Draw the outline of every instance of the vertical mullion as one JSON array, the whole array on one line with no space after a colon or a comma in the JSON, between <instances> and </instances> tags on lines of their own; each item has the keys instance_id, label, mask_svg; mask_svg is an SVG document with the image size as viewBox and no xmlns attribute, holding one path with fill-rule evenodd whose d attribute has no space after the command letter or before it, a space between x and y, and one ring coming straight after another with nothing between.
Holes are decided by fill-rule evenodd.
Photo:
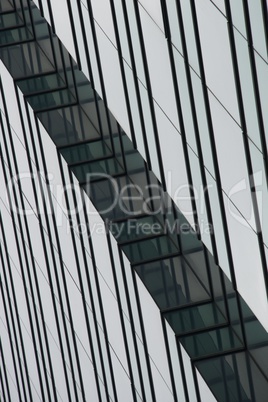
<instances>
[{"instance_id":1,"label":"vertical mullion","mask_svg":"<svg viewBox=\"0 0 268 402\"><path fill-rule=\"evenodd\" d=\"M75 259L76 261L79 280L84 310L86 324L88 332L89 342L91 349L94 370L95 378L99 399L101 399L101 394L100 387L98 379L97 367L95 354L90 327L89 318L88 318L86 298L85 294L85 290L82 277L80 270L82 265L79 261L78 251L77 249L73 227L71 229L71 234ZM82 236L79 232L81 248L83 256L83 260L85 267L86 272L90 271L87 263L83 241ZM63 185L65 188L66 184L62 163L61 157L58 151L58 158L61 174ZM68 192L64 191L66 204L68 213L68 218L71 222L70 205L69 198L67 193ZM94 302L92 296L92 291L88 285L92 307L95 311ZM76 214L79 228L80 226L79 210ZM73 181L72 183L71 172L69 176L73 188ZM76 202L76 197L73 192L74 201Z\"/></svg>"},{"instance_id":2,"label":"vertical mullion","mask_svg":"<svg viewBox=\"0 0 268 402\"><path fill-rule=\"evenodd\" d=\"M141 365L138 347L137 343L136 334L133 315L131 304L131 301L129 295L128 285L125 273L125 268L123 260L122 253L119 247L117 246L119 256L121 271L122 278L124 289L125 296L126 300L127 310L129 318L130 326L132 334L132 340L135 354L135 358L137 366L138 373L141 389L142 397L144 401L146 400L146 396L145 387L142 374L143 370L145 371L146 370L145 366L144 369ZM148 371L148 366L147 369Z\"/></svg>"},{"instance_id":3,"label":"vertical mullion","mask_svg":"<svg viewBox=\"0 0 268 402\"><path fill-rule=\"evenodd\" d=\"M154 102L148 65L145 46L143 35L142 25L140 15L139 8L139 4L137 0L129 0L133 2L135 14L139 37L140 46L141 50L143 65L145 75L147 91L148 93L148 98L151 116L154 134L155 141L159 167L160 173L161 181L164 191L167 189L164 169L159 138L159 136L156 117L155 113Z\"/></svg>"},{"instance_id":4,"label":"vertical mullion","mask_svg":"<svg viewBox=\"0 0 268 402\"><path fill-rule=\"evenodd\" d=\"M15 320L12 307L12 303L8 287L8 283L4 260L2 251L2 247L0 245L0 253L1 261L3 268L3 274L5 281L7 292L7 298L4 296L4 291L2 277L0 281L0 286L1 292L5 313L8 333L10 342L10 346L12 357L16 381L17 389L20 401L22 401L22 397L19 382L19 377L14 349L12 346L12 331L15 341L16 349L18 357L19 363L19 367L21 370L20 363L20 359L18 354L19 350L17 335L15 327ZM15 312L19 328L19 337L21 333L21 330L19 325L18 314L17 302L14 296L14 285L13 280L11 275L10 262L7 255L7 262L9 274L10 274L11 290L14 301ZM3 230L2 217L0 213L0 229L2 233L3 237L5 252L7 253L5 236ZM8 384L7 376L5 371L6 384ZM8 300L9 310L11 312L8 312L7 305L7 301ZM2 343L1 344L1 355L3 354ZM10 330L13 326L13 331ZM4 359L3 360L3 364L5 364ZM11 324L9 323L11 319ZM10 394L9 397L10 400Z\"/></svg>"},{"instance_id":5,"label":"vertical mullion","mask_svg":"<svg viewBox=\"0 0 268 402\"><path fill-rule=\"evenodd\" d=\"M244 147L246 157L246 161L250 183L251 189L251 196L256 224L258 244L259 244L260 255L262 264L263 274L266 291L266 295L268 296L268 277L267 273L265 252L263 242L263 238L262 234L259 214L258 210L256 189L253 174L253 169L250 155L250 151L248 139L247 134L247 128L245 114L243 103L241 84L238 65L233 28L232 17L230 5L229 0L225 0L226 9L227 17L229 22L228 25L229 36L231 51L236 88L242 131ZM251 67L254 69L255 64L253 59L254 57L253 53L253 47L250 52L250 45L249 47L249 51L251 63ZM245 17L248 34L250 33L249 21ZM266 175L266 180L268 175L267 166L264 160ZM244 1L245 13L249 12ZM234 283L235 289L237 285ZM256 90L255 84L254 86L255 90ZM265 158L267 162L267 158Z\"/></svg>"},{"instance_id":6,"label":"vertical mullion","mask_svg":"<svg viewBox=\"0 0 268 402\"><path fill-rule=\"evenodd\" d=\"M114 394L115 401L118 402L118 400L115 381L112 366L111 354L110 354L108 334L107 329L104 311L101 295L101 291L98 276L98 270L95 257L92 239L91 236L89 220L88 214L86 209L86 205L85 196L83 189L81 189L82 200L83 206L83 211L85 220L88 239L88 243L92 260L93 267L94 277L99 304L100 312L103 328L104 333L105 345L110 371L112 386ZM107 401L110 397L108 393L107 379L104 377L106 383L107 391ZM103 371L105 374L105 369L103 365ZM100 342L100 340L98 337L98 341ZM101 348L99 343L100 351ZM102 359L102 365L103 361Z\"/></svg>"},{"instance_id":7,"label":"vertical mullion","mask_svg":"<svg viewBox=\"0 0 268 402\"><path fill-rule=\"evenodd\" d=\"M72 315L68 293L68 289L65 275L64 270L64 264L63 259L57 226L52 198L50 190L48 190L49 204L52 212L51 216L52 220L52 229L54 233L57 248L59 255L60 272L63 285L63 289L61 289L60 280L60 275L57 274L57 267L55 273L57 285L60 301L62 312L62 316L63 324L66 336L66 341L70 362L73 381L73 386L76 400L79 400L76 381L75 376L75 371L74 366L77 365L79 381L80 383L82 396L85 398L84 389L78 352L76 340L76 336L73 323ZM40 150L42 163L44 169L45 179L47 186L49 185L48 179L48 175L47 166L42 143L42 139L40 133L37 121L37 117L35 115L35 120L37 131L38 142L40 146ZM75 355L75 359L73 359L71 348L71 343L68 336L68 332L65 314L64 309L64 299L65 299L71 330L71 336L72 342L74 349Z\"/></svg>"}]
</instances>

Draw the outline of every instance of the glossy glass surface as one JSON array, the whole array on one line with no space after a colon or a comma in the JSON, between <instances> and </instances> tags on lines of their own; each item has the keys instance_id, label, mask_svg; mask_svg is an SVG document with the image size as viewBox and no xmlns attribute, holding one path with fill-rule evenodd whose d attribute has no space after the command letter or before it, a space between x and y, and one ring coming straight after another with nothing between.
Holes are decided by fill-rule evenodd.
<instances>
[{"instance_id":1,"label":"glossy glass surface","mask_svg":"<svg viewBox=\"0 0 268 402\"><path fill-rule=\"evenodd\" d=\"M80 145L76 145L61 149L61 153L66 160L68 164L81 163L87 161L91 161L95 159L99 159L104 158L108 156L112 156L112 151L109 146L104 141L100 140L98 141L88 142Z\"/></svg>"},{"instance_id":2,"label":"glossy glass surface","mask_svg":"<svg viewBox=\"0 0 268 402\"><path fill-rule=\"evenodd\" d=\"M11 2L9 1L4 1L0 3L0 11L3 12L8 12L14 10L14 5L12 1Z\"/></svg>"},{"instance_id":3,"label":"glossy glass surface","mask_svg":"<svg viewBox=\"0 0 268 402\"><path fill-rule=\"evenodd\" d=\"M203 333L180 337L180 341L192 358L197 358L210 355L216 355L223 352L229 352L233 350L243 348L243 343L241 341L230 327L225 327L212 330L210 330Z\"/></svg>"},{"instance_id":4,"label":"glossy glass surface","mask_svg":"<svg viewBox=\"0 0 268 402\"><path fill-rule=\"evenodd\" d=\"M222 314L214 303L205 304L186 308L165 314L165 317L177 335L182 335L185 333L207 328L210 328L217 325L226 324L226 318Z\"/></svg>"},{"instance_id":5,"label":"glossy glass surface","mask_svg":"<svg viewBox=\"0 0 268 402\"><path fill-rule=\"evenodd\" d=\"M18 14L19 13L7 13L9 14L4 14L0 16L0 31L11 27L19 27L17 26L23 25L23 20L21 20Z\"/></svg>"},{"instance_id":6,"label":"glossy glass surface","mask_svg":"<svg viewBox=\"0 0 268 402\"><path fill-rule=\"evenodd\" d=\"M219 357L197 363L197 367L213 392L219 402L227 402L231 401L238 402L247 402L252 401L265 402L267 398L268 386L267 378L262 373L251 357L242 352L233 354L226 357Z\"/></svg>"},{"instance_id":7,"label":"glossy glass surface","mask_svg":"<svg viewBox=\"0 0 268 402\"><path fill-rule=\"evenodd\" d=\"M66 86L66 84L59 74L55 73L51 73L53 74L41 75L43 76L29 78L22 80L17 81L17 83L22 92L27 95L44 92L47 91L53 91L53 90L62 88Z\"/></svg>"},{"instance_id":8,"label":"glossy glass surface","mask_svg":"<svg viewBox=\"0 0 268 402\"><path fill-rule=\"evenodd\" d=\"M88 182L88 184L83 186L88 195L90 196L102 216L113 220L122 219L130 219L142 213L144 208L144 201L142 195L125 174L116 178L109 177L104 173L100 172L95 175L94 179L99 181Z\"/></svg>"},{"instance_id":9,"label":"glossy glass surface","mask_svg":"<svg viewBox=\"0 0 268 402\"><path fill-rule=\"evenodd\" d=\"M83 111L82 109L77 106L72 106L56 110L52 110L47 112L41 112L37 114L46 129L50 134L53 140L57 146L63 146L69 144L76 144L82 141L96 139L100 138L100 134L98 133L88 117Z\"/></svg>"},{"instance_id":10,"label":"glossy glass surface","mask_svg":"<svg viewBox=\"0 0 268 402\"><path fill-rule=\"evenodd\" d=\"M38 45L34 42L27 42L29 43L24 43L19 46L11 46L0 49L1 58L7 68L11 73L14 78L22 78L31 77L37 74L42 74L55 71L53 65L49 59L45 55L45 54ZM34 58L35 62L31 63L30 59Z\"/></svg>"},{"instance_id":11,"label":"glossy glass surface","mask_svg":"<svg viewBox=\"0 0 268 402\"><path fill-rule=\"evenodd\" d=\"M70 105L76 103L76 99L75 98L70 91L66 89L67 90L55 91L43 94L28 96L27 99L30 105L38 112L42 110L46 110L52 108L58 108L63 105L65 106Z\"/></svg>"},{"instance_id":12,"label":"glossy glass surface","mask_svg":"<svg viewBox=\"0 0 268 402\"><path fill-rule=\"evenodd\" d=\"M119 243L130 241L135 241L139 239L146 238L147 236L158 235L164 233L164 229L162 221L161 216L155 216L148 216L138 217L133 219L129 219L123 222L112 222L110 226L110 230L116 239Z\"/></svg>"},{"instance_id":13,"label":"glossy glass surface","mask_svg":"<svg viewBox=\"0 0 268 402\"><path fill-rule=\"evenodd\" d=\"M122 249L130 260L132 264L133 263L137 264L141 262L170 255L171 254L178 253L179 251L175 244L170 240L169 240L167 236L160 236L153 239L151 239L135 242L127 245L123 245Z\"/></svg>"},{"instance_id":14,"label":"glossy glass surface","mask_svg":"<svg viewBox=\"0 0 268 402\"><path fill-rule=\"evenodd\" d=\"M189 266L181 255L176 257L163 259L146 264L135 266L135 270L158 304L161 309L165 309L177 306L210 300L210 296L203 284L195 274L190 266Z\"/></svg>"},{"instance_id":15,"label":"glossy glass surface","mask_svg":"<svg viewBox=\"0 0 268 402\"><path fill-rule=\"evenodd\" d=\"M90 181L98 179L91 175L95 174L99 175L104 174L113 176L124 173L124 170L122 166L116 158L105 158L107 159L100 160L95 162L85 163L75 166L73 166L72 170L80 183L86 183L89 179Z\"/></svg>"},{"instance_id":16,"label":"glossy glass surface","mask_svg":"<svg viewBox=\"0 0 268 402\"><path fill-rule=\"evenodd\" d=\"M32 36L28 29L24 27L20 28L16 28L8 30L10 31L5 31L1 32L0 41L0 46L5 46L16 43L20 43L32 39Z\"/></svg>"}]
</instances>

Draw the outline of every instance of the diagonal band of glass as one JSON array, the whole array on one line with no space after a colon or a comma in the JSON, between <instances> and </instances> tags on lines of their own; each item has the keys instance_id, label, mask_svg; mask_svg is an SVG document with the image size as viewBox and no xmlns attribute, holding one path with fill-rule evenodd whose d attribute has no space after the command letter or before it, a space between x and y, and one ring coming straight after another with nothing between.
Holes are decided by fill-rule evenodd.
<instances>
[{"instance_id":1,"label":"diagonal band of glass","mask_svg":"<svg viewBox=\"0 0 268 402\"><path fill-rule=\"evenodd\" d=\"M265 401L268 390L268 368L264 358L268 351L268 335L221 269L215 263L213 258L163 188L132 143L107 108L106 104L98 95L41 15L37 7L29 0L2 0L0 6L0 57L20 90L56 145L59 155L63 157L85 193L90 198L104 220L107 227L113 235L158 306L164 319L169 323L177 338L178 350L182 344L191 358L193 364L200 372L218 401Z\"/></svg>"}]
</instances>

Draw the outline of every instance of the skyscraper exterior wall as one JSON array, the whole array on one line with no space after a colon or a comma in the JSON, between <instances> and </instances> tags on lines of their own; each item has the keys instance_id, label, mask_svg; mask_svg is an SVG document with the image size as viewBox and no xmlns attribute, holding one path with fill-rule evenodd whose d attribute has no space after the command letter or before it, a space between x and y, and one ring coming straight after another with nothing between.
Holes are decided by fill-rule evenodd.
<instances>
[{"instance_id":1,"label":"skyscraper exterior wall","mask_svg":"<svg viewBox=\"0 0 268 402\"><path fill-rule=\"evenodd\" d=\"M267 153L268 123L266 110L268 89L267 40L267 1L155 0L2 0L0 4L0 74L1 143L0 288L0 399L4 401L227 401L267 401L268 381L267 259L268 235Z\"/></svg>"}]
</instances>

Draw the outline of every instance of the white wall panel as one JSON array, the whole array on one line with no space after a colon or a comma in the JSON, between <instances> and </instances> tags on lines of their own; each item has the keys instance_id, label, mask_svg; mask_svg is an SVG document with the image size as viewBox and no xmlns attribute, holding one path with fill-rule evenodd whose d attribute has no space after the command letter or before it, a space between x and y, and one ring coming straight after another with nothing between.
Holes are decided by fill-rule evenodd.
<instances>
[{"instance_id":1,"label":"white wall panel","mask_svg":"<svg viewBox=\"0 0 268 402\"><path fill-rule=\"evenodd\" d=\"M116 46L116 41L115 36L111 11L110 2L109 0L101 0L103 1L95 0L91 0L91 4L94 18L97 24L105 34L110 41L112 42L113 46Z\"/></svg>"},{"instance_id":2,"label":"white wall panel","mask_svg":"<svg viewBox=\"0 0 268 402\"><path fill-rule=\"evenodd\" d=\"M185 163L185 158L182 143L181 135L158 107L156 109L156 113L157 121L160 133L164 132L165 136L160 135L160 142L161 152L165 169L165 175L167 186L167 190L169 194L174 200L177 205L190 223L194 224L193 214L191 202L191 199Z\"/></svg>"},{"instance_id":3,"label":"white wall panel","mask_svg":"<svg viewBox=\"0 0 268 402\"><path fill-rule=\"evenodd\" d=\"M242 133L239 127L231 118L228 114L215 100L211 95L210 97L210 104L213 117L213 125L220 173L223 189L238 209L243 216L247 219L255 231L256 228L256 224L254 219L250 189L247 166L242 135Z\"/></svg>"},{"instance_id":4,"label":"white wall panel","mask_svg":"<svg viewBox=\"0 0 268 402\"><path fill-rule=\"evenodd\" d=\"M233 116L238 122L239 120L238 105L237 105L232 63L227 25L227 21L219 11L213 6L209 0L206 0L201 2L195 2L196 6L199 31L201 41L202 53L205 70L207 85Z\"/></svg>"},{"instance_id":5,"label":"white wall panel","mask_svg":"<svg viewBox=\"0 0 268 402\"><path fill-rule=\"evenodd\" d=\"M209 0L212 2L213 6L215 4L225 15L225 5L224 0Z\"/></svg>"},{"instance_id":6,"label":"white wall panel","mask_svg":"<svg viewBox=\"0 0 268 402\"><path fill-rule=\"evenodd\" d=\"M104 77L105 88L108 101L108 106L110 110L114 116L120 123L128 135L130 135L130 131L127 112L126 108L124 91L122 81L117 51L115 47L111 45L111 43L107 37L100 28L96 25L96 30L97 34L98 42L102 65L102 69Z\"/></svg>"},{"instance_id":7,"label":"white wall panel","mask_svg":"<svg viewBox=\"0 0 268 402\"><path fill-rule=\"evenodd\" d=\"M245 221L234 216L229 213L228 200L224 194L225 209L227 214L227 220L230 238L237 284L240 293L267 331L268 328L268 309L266 292L265 287L257 237L256 235Z\"/></svg>"},{"instance_id":8,"label":"white wall panel","mask_svg":"<svg viewBox=\"0 0 268 402\"><path fill-rule=\"evenodd\" d=\"M164 112L170 119L176 127L179 127L174 90L168 53L167 42L163 34L153 22L143 8L140 8L140 13L143 30L143 35L145 46L148 65L153 96L155 100L163 110ZM160 134L164 136L164 133Z\"/></svg>"},{"instance_id":9,"label":"white wall panel","mask_svg":"<svg viewBox=\"0 0 268 402\"><path fill-rule=\"evenodd\" d=\"M175 380L175 384L177 395L179 401L184 401L186 400L184 391L184 387L181 374L181 370L178 357L177 341L175 337L174 332L166 320L165 324L167 332L168 344L168 345L170 352L171 362L174 376Z\"/></svg>"},{"instance_id":10,"label":"white wall panel","mask_svg":"<svg viewBox=\"0 0 268 402\"><path fill-rule=\"evenodd\" d=\"M141 304L147 342L148 350L150 356L153 378L155 386L156 398L157 401L172 401L173 399L166 352L159 309L137 275L137 282L140 299Z\"/></svg>"},{"instance_id":11,"label":"white wall panel","mask_svg":"<svg viewBox=\"0 0 268 402\"><path fill-rule=\"evenodd\" d=\"M189 399L192 402L198 402L195 390L195 386L194 382L193 373L192 369L191 360L189 356L183 347L184 346L181 346L181 350L182 358L184 366L186 379L188 391Z\"/></svg>"},{"instance_id":12,"label":"white wall panel","mask_svg":"<svg viewBox=\"0 0 268 402\"><path fill-rule=\"evenodd\" d=\"M162 15L161 4L160 0L139 0L139 2L144 8L150 16L162 31L164 31L163 20Z\"/></svg>"}]
</instances>

